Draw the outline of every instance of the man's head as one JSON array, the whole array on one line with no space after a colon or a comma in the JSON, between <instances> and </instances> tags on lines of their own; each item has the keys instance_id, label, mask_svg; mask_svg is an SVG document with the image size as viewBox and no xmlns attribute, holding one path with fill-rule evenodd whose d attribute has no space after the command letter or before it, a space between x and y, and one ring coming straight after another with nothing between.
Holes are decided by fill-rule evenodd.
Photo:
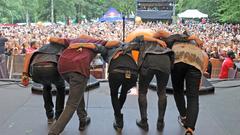
<instances>
[{"instance_id":1,"label":"man's head","mask_svg":"<svg viewBox=\"0 0 240 135\"><path fill-rule=\"evenodd\" d=\"M227 56L232 59L235 59L235 55L233 51L232 52L231 50L227 52Z\"/></svg>"},{"instance_id":2,"label":"man's head","mask_svg":"<svg viewBox=\"0 0 240 135\"><path fill-rule=\"evenodd\" d=\"M35 41L31 41L30 44L31 48L37 49L38 48L38 44L37 41L33 40Z\"/></svg>"}]
</instances>

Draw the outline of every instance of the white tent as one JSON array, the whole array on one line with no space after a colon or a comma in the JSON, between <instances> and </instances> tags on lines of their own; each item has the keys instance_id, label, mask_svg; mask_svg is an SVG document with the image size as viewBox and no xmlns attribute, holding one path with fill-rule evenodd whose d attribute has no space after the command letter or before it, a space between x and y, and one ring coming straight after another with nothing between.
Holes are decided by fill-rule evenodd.
<instances>
[{"instance_id":1,"label":"white tent","mask_svg":"<svg viewBox=\"0 0 240 135\"><path fill-rule=\"evenodd\" d=\"M177 16L180 18L206 18L209 16L206 14L202 13L196 9L190 9L188 10L187 10L183 12L178 14Z\"/></svg>"}]
</instances>

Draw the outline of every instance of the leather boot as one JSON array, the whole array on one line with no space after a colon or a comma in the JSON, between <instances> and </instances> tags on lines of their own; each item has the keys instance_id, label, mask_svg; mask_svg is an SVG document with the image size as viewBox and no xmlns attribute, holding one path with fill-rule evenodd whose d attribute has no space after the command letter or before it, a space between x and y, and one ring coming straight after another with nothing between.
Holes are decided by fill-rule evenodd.
<instances>
[{"instance_id":1,"label":"leather boot","mask_svg":"<svg viewBox=\"0 0 240 135\"><path fill-rule=\"evenodd\" d=\"M115 120L113 124L114 129L119 132L121 132L124 124L123 119L123 114L121 114L118 116L115 115Z\"/></svg>"},{"instance_id":2,"label":"leather boot","mask_svg":"<svg viewBox=\"0 0 240 135\"><path fill-rule=\"evenodd\" d=\"M80 120L79 129L81 131L85 130L88 125L90 124L91 120L89 116L88 116L85 118Z\"/></svg>"},{"instance_id":3,"label":"leather boot","mask_svg":"<svg viewBox=\"0 0 240 135\"><path fill-rule=\"evenodd\" d=\"M157 130L159 131L163 131L164 125L165 127L165 122L160 120L158 120L157 125Z\"/></svg>"},{"instance_id":4,"label":"leather boot","mask_svg":"<svg viewBox=\"0 0 240 135\"><path fill-rule=\"evenodd\" d=\"M150 130L149 129L149 128L148 124L147 119L140 119L142 120L137 120L136 122L137 126L141 128L146 131Z\"/></svg>"}]
</instances>

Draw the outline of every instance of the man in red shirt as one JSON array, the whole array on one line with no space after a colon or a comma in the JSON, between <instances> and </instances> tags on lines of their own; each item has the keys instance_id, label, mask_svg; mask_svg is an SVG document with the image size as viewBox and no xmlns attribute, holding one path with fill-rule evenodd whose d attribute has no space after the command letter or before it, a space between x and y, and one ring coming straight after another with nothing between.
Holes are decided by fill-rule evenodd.
<instances>
[{"instance_id":1,"label":"man in red shirt","mask_svg":"<svg viewBox=\"0 0 240 135\"><path fill-rule=\"evenodd\" d=\"M98 52L102 52L103 46L111 44L117 44L120 42L114 41L108 41L96 39L88 36L80 36L80 38L72 39L68 39L50 38L50 42L60 43L65 45L69 48L63 51L59 59L58 64L58 68L59 72L62 76L70 85L69 96L64 110L58 119L51 128L48 135L59 135L63 131L65 127L72 117L76 110L80 121L79 128L80 131L84 130L90 122L90 117L88 117L85 108L84 96L84 92L86 88L88 79L90 74L90 64ZM81 43L91 46L88 48L77 48L82 45ZM92 44L98 44L96 46Z\"/></svg>"},{"instance_id":2,"label":"man in red shirt","mask_svg":"<svg viewBox=\"0 0 240 135\"><path fill-rule=\"evenodd\" d=\"M227 57L225 59L222 64L221 70L219 76L220 79L224 79L228 78L228 75L229 69L234 67L234 63L233 60L235 57L235 55L233 51L228 51L227 53Z\"/></svg>"}]
</instances>

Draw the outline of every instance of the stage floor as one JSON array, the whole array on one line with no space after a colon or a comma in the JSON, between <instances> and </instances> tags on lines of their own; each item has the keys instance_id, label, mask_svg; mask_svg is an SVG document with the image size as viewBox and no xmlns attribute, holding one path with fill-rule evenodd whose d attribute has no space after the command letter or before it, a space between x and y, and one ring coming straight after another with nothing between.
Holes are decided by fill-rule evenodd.
<instances>
[{"instance_id":1,"label":"stage floor","mask_svg":"<svg viewBox=\"0 0 240 135\"><path fill-rule=\"evenodd\" d=\"M41 95L32 94L31 87L23 88L13 83L8 86L8 82L0 82L0 127L1 135L47 135L49 127L47 123L43 106L43 100ZM202 95L200 97L200 110L198 120L196 126L196 135L239 135L240 123L240 109L239 105L240 101L240 92L239 87L223 88L221 86L231 86L235 84L240 84L239 80L230 82L222 82L218 83L214 94ZM156 128L157 114L157 96L156 91L149 90L148 95L148 105L149 127L149 131L145 132L136 126L135 122L138 117L139 119L139 113L137 101L137 94L133 91L129 94L123 110L125 124L122 133L124 135L184 135L184 129L178 124L177 119L178 115L172 94L168 94L168 103L165 118L165 127L163 132L158 132ZM74 116L66 127L64 131L61 135L113 135L117 134L112 126L113 118L113 112L110 100L108 82L101 82L100 87L85 93L85 98L89 93L88 112L91 117L91 122L88 128L83 132L78 132L78 119L76 113Z\"/></svg>"}]
</instances>

